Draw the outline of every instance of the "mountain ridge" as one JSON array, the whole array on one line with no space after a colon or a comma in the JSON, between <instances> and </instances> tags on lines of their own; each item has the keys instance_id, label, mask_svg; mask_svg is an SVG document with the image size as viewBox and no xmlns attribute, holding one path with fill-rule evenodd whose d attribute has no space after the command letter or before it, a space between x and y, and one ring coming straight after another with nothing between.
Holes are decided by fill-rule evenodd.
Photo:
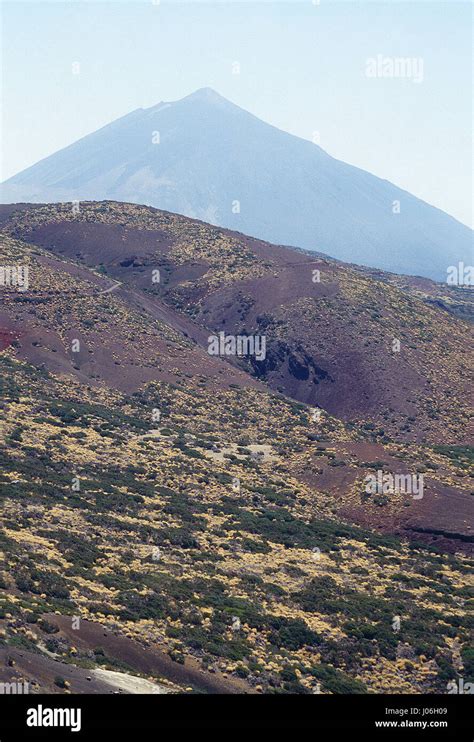
<instances>
[{"instance_id":1,"label":"mountain ridge","mask_svg":"<svg viewBox=\"0 0 474 742\"><path fill-rule=\"evenodd\" d=\"M460 262L471 263L472 231L452 217L385 180L334 158L316 144L283 131L246 111L209 88L203 88L177 101L163 101L149 108L139 108L102 127L2 183L2 202L30 201L113 200L145 204L195 218L279 244L286 244L326 253L343 261L445 281L447 268ZM398 202L400 213L391 213Z\"/></svg>"}]
</instances>

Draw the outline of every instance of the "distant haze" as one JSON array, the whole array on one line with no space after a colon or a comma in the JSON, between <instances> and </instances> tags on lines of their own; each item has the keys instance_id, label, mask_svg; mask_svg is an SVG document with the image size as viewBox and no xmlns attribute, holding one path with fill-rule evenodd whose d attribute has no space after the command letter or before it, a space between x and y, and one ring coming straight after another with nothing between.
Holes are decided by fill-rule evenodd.
<instances>
[{"instance_id":1,"label":"distant haze","mask_svg":"<svg viewBox=\"0 0 474 742\"><path fill-rule=\"evenodd\" d=\"M2 4L2 148L0 182L139 107L148 108L163 100L177 100L206 85L275 127L312 142L314 136L328 154L387 180L470 226L474 226L472 206L472 4L465 0L323 0L318 4L308 0L221 0L163 0L158 4L148 0L74 2L69 0L21 2L5 0ZM405 69L390 78L382 64L373 77L367 60L409 60Z\"/></svg>"}]
</instances>

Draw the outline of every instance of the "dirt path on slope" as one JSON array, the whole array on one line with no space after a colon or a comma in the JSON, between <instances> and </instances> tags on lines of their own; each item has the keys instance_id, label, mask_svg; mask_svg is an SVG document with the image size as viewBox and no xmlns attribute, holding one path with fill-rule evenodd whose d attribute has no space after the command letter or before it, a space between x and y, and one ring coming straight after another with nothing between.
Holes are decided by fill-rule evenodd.
<instances>
[{"instance_id":1,"label":"dirt path on slope","mask_svg":"<svg viewBox=\"0 0 474 742\"><path fill-rule=\"evenodd\" d=\"M80 629L72 629L71 616L60 616L56 614L47 614L45 617L60 628L61 633L80 651L102 648L107 656L120 660L139 672L144 674L161 676L180 686L186 687L190 686L206 693L222 693L226 694L245 693L255 693L253 689L244 679L225 677L219 672L212 674L202 670L197 660L187 656L183 665L176 663L157 645L152 645L145 648L136 641L110 630L98 623L81 619Z\"/></svg>"}]
</instances>

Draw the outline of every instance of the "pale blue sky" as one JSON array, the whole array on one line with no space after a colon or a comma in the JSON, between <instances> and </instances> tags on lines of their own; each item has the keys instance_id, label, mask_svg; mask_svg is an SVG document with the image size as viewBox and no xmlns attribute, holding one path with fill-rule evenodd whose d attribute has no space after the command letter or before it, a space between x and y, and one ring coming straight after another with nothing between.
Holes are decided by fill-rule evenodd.
<instances>
[{"instance_id":1,"label":"pale blue sky","mask_svg":"<svg viewBox=\"0 0 474 742\"><path fill-rule=\"evenodd\" d=\"M239 105L280 128L310 140L318 130L322 147L334 156L391 181L472 226L472 98L471 6L469 2L396 1L340 2L336 0L276 2L165 2L155 5L151 0L59 2L2 2L3 27L2 78L3 179L133 109L183 97L199 87L209 86ZM423 59L423 81L366 77L366 60L379 54L389 57L407 57ZM80 62L80 75L72 74L72 63ZM232 63L240 63L240 75L232 74Z\"/></svg>"}]
</instances>

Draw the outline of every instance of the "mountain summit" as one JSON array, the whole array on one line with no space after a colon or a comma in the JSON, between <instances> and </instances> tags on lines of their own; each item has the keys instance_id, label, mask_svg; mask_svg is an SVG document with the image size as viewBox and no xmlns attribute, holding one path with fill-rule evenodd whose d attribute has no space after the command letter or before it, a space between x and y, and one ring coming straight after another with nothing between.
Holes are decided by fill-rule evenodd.
<instances>
[{"instance_id":1,"label":"mountain summit","mask_svg":"<svg viewBox=\"0 0 474 742\"><path fill-rule=\"evenodd\" d=\"M339 259L400 273L420 275L445 281L448 266L472 262L472 231L453 218L388 182L332 157L317 145L277 129L229 101L210 88L202 88L176 102L162 102L150 108L135 110L41 161L4 182L1 191L2 203L25 201L33 202L107 199L145 204L186 215L282 244L288 244L328 254Z\"/></svg>"}]
</instances>

